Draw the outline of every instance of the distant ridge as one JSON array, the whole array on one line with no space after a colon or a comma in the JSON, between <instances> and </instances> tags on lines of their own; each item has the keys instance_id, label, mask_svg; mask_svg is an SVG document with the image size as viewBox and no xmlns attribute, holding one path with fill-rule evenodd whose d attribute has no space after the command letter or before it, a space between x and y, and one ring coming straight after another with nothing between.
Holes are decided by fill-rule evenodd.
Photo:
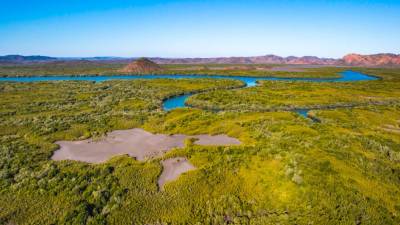
<instances>
[{"instance_id":1,"label":"distant ridge","mask_svg":"<svg viewBox=\"0 0 400 225\"><path fill-rule=\"evenodd\" d=\"M282 64L305 65L325 65L350 66L373 67L383 66L384 67L400 67L400 55L385 53L383 54L366 55L354 54L348 54L341 59L325 58L321 58L313 56L308 56L298 57L292 56L286 57L282 57L274 55L270 55L250 57L230 57L208 58L178 58L174 59L168 58L152 58L153 61L162 64Z\"/></svg>"},{"instance_id":2,"label":"distant ridge","mask_svg":"<svg viewBox=\"0 0 400 225\"><path fill-rule=\"evenodd\" d=\"M282 57L274 55L270 55L251 57L231 57L209 58L178 58L174 59L162 58L152 58L153 61L162 64L206 64L210 63L221 64L283 64L306 65L332 65L351 66L374 67L380 66L391 67L400 67L400 55L386 53L384 54L365 55L355 54L348 54L341 59L325 58L321 58L313 56L308 56L298 57L292 56L286 57Z\"/></svg>"},{"instance_id":3,"label":"distant ridge","mask_svg":"<svg viewBox=\"0 0 400 225\"><path fill-rule=\"evenodd\" d=\"M229 57L207 58L178 58L174 59L164 58L152 58L152 60L158 63L165 64L205 64L209 63L224 64L305 64L328 65L335 65L339 63L338 59L327 58L320 58L313 56L308 56L298 57L292 56L286 57L282 57L274 55L264 55L266 56L244 57Z\"/></svg>"},{"instance_id":4,"label":"distant ridge","mask_svg":"<svg viewBox=\"0 0 400 225\"><path fill-rule=\"evenodd\" d=\"M148 58L143 58L140 60L147 60L147 64L153 63L164 64L282 64L305 65L327 65L350 66L373 67L377 67L381 66L386 67L400 67L400 55L387 53L381 54L366 55L356 54L352 53L345 56L341 59L327 58L322 58L311 56L295 57L297 56L282 57L274 55L270 55L249 57L226 57L204 58L165 58L157 57L146 59ZM0 63L30 63L54 61L77 61L81 60L88 61L95 61L101 63L128 63L136 58L110 57L62 57L58 58L45 56L33 56L11 55L0 56ZM138 69L141 66L137 65ZM135 70L132 67L131 70Z\"/></svg>"},{"instance_id":5,"label":"distant ridge","mask_svg":"<svg viewBox=\"0 0 400 225\"><path fill-rule=\"evenodd\" d=\"M53 61L57 60L57 58L45 56L35 55L37 56L31 56L13 55L8 55L4 56L0 56L0 61L7 62L15 62L32 61Z\"/></svg>"},{"instance_id":6,"label":"distant ridge","mask_svg":"<svg viewBox=\"0 0 400 225\"><path fill-rule=\"evenodd\" d=\"M399 66L400 64L400 55L392 54L389 53L385 54L364 55L356 54L349 54L343 57L343 60L344 64L354 66Z\"/></svg>"},{"instance_id":7,"label":"distant ridge","mask_svg":"<svg viewBox=\"0 0 400 225\"><path fill-rule=\"evenodd\" d=\"M147 74L155 72L161 71L162 69L159 65L150 60L146 58L140 58L129 64L121 70L121 72L126 73L143 74Z\"/></svg>"}]
</instances>

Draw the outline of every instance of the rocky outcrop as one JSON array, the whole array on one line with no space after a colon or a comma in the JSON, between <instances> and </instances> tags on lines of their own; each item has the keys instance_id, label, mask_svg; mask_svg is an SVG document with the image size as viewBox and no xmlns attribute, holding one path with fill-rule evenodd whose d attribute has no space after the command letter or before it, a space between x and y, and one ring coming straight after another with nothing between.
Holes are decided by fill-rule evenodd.
<instances>
[{"instance_id":1,"label":"rocky outcrop","mask_svg":"<svg viewBox=\"0 0 400 225\"><path fill-rule=\"evenodd\" d=\"M400 55L392 54L381 54L367 55L353 54L349 54L344 57L343 58L343 63L347 65L354 66L400 66Z\"/></svg>"},{"instance_id":2,"label":"rocky outcrop","mask_svg":"<svg viewBox=\"0 0 400 225\"><path fill-rule=\"evenodd\" d=\"M121 72L125 73L140 74L150 74L156 72L162 71L162 68L157 64L150 60L146 58L141 58L129 64L120 71Z\"/></svg>"}]
</instances>

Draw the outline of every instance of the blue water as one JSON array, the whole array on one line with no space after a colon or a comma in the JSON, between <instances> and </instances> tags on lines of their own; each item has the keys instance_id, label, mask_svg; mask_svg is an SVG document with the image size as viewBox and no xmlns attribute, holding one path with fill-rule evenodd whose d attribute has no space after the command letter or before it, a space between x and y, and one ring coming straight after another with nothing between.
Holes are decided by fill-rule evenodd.
<instances>
[{"instance_id":1,"label":"blue water","mask_svg":"<svg viewBox=\"0 0 400 225\"><path fill-rule=\"evenodd\" d=\"M298 81L326 82L335 82L356 81L375 80L379 78L352 71L346 71L340 74L343 76L339 78L326 79L312 78L286 78L264 77L257 77L235 76L206 75L140 75L130 75L108 76L44 76L22 77L0 77L0 81L30 82L49 81L79 80L84 81L94 81L99 82L103 81L119 79L123 80L140 79L158 79L162 78L175 79L191 79L200 78L223 79L229 79L240 80L244 82L249 87L255 86L257 80Z\"/></svg>"},{"instance_id":2,"label":"blue water","mask_svg":"<svg viewBox=\"0 0 400 225\"><path fill-rule=\"evenodd\" d=\"M310 110L306 109L300 109L295 111L300 115L305 118L308 118L308 115L307 115Z\"/></svg>"},{"instance_id":3,"label":"blue water","mask_svg":"<svg viewBox=\"0 0 400 225\"><path fill-rule=\"evenodd\" d=\"M295 112L299 114L301 116L307 119L309 119L313 121L314 122L320 123L322 121L318 118L313 116L309 117L308 114L308 112L311 110L309 109L298 109L300 110L295 110Z\"/></svg>"},{"instance_id":4,"label":"blue water","mask_svg":"<svg viewBox=\"0 0 400 225\"><path fill-rule=\"evenodd\" d=\"M45 76L23 77L0 77L0 81L28 82L51 81L63 81L67 80L90 81L98 82L117 79L121 80L144 79L158 79L162 78L175 79L197 79L201 78L220 79L228 79L239 80L245 83L247 87L252 87L257 85L257 80L293 81L327 82L345 82L362 81L375 80L379 79L376 77L348 70L348 71L342 72L340 78L325 79L315 78L286 78L264 77L229 76L211 75L138 75L103 76ZM186 95L178 96L170 98L164 101L164 110L171 110L180 107L185 107L185 100L193 94L188 94Z\"/></svg>"},{"instance_id":5,"label":"blue water","mask_svg":"<svg viewBox=\"0 0 400 225\"><path fill-rule=\"evenodd\" d=\"M187 95L183 95L174 97L167 99L163 102L163 108L165 111L169 111L176 108L183 107L185 106L186 99L192 95L193 94L185 94Z\"/></svg>"}]
</instances>

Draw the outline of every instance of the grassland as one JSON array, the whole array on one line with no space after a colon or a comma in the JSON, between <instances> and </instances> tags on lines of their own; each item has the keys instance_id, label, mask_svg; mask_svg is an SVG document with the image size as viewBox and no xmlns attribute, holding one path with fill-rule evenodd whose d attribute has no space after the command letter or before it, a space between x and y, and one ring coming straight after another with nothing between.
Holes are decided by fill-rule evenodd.
<instances>
[{"instance_id":1,"label":"grassland","mask_svg":"<svg viewBox=\"0 0 400 225\"><path fill-rule=\"evenodd\" d=\"M267 112L228 110L215 113L198 109L177 109L167 113L161 110L161 101L168 96L209 89L220 89L242 86L240 82L225 80L165 80L108 81L99 83L74 81L29 83L0 83L0 224L229 224L400 224L400 104L395 101L379 105L366 104L357 108L312 111L322 123L315 123L292 112ZM167 158L179 156L185 157L198 168L180 177L177 181L166 184L163 192L158 191L157 180L161 172L160 158L141 162L127 156L116 157L103 164L95 165L71 161L56 162L49 160L56 147L55 140L75 140L101 136L107 131L140 127L154 133L181 134L225 134L240 139L244 145L225 147L208 147L195 145L188 140L185 148L173 150L162 157ZM334 99L349 103L369 103L363 96L376 97L380 101L394 100L399 96L399 71L368 68L367 72L383 77L383 80L344 84L284 83L264 82L261 86L242 90L214 91L201 94L193 98L212 96L221 99L216 93L222 93L232 102L241 101L241 108L287 105L309 106L315 104L329 105L335 103ZM219 100L206 99L214 104L223 105ZM266 102L259 96L269 97Z\"/></svg>"}]
</instances>

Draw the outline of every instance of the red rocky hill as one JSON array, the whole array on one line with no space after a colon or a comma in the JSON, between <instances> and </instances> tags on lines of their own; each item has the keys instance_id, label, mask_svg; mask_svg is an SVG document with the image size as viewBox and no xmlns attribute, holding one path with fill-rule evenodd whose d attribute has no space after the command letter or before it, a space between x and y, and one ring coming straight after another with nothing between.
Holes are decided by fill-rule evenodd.
<instances>
[{"instance_id":1,"label":"red rocky hill","mask_svg":"<svg viewBox=\"0 0 400 225\"><path fill-rule=\"evenodd\" d=\"M129 64L120 71L124 73L143 74L149 74L155 72L161 71L162 69L159 65L148 59L144 58L141 58Z\"/></svg>"},{"instance_id":2,"label":"red rocky hill","mask_svg":"<svg viewBox=\"0 0 400 225\"><path fill-rule=\"evenodd\" d=\"M367 55L353 54L349 54L342 58L344 59L343 60L344 64L354 66L400 66L400 55L392 54L381 54Z\"/></svg>"}]
</instances>

